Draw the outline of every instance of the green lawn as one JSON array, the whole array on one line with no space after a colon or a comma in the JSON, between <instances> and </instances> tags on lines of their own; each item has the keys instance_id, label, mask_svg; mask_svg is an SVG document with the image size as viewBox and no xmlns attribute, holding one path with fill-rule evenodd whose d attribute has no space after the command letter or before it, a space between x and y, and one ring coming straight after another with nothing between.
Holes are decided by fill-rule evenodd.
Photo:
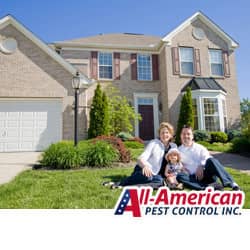
<instances>
[{"instance_id":1,"label":"green lawn","mask_svg":"<svg viewBox=\"0 0 250 250\"><path fill-rule=\"evenodd\" d=\"M112 190L107 187L102 186L103 181L113 180L116 181L129 175L132 171L133 167L116 167L118 168L100 169L60 170L29 170L22 173L11 182L0 186L0 208L113 208L120 194L121 190ZM235 170L229 169L228 170L246 193L245 208L250 208L250 175L245 174Z\"/></svg>"}]
</instances>

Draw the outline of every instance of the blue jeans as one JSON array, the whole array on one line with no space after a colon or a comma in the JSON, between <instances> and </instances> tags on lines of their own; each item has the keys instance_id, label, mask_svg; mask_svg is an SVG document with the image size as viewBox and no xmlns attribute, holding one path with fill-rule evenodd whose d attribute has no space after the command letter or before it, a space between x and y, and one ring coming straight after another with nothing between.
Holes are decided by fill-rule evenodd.
<instances>
[{"instance_id":1,"label":"blue jeans","mask_svg":"<svg viewBox=\"0 0 250 250\"><path fill-rule=\"evenodd\" d=\"M120 184L122 186L135 185L142 184L148 186L150 186L154 188L158 188L163 185L163 177L162 179L161 175L152 175L151 177L147 177L142 173L142 169L140 166L136 165L132 174L128 177L121 181Z\"/></svg>"},{"instance_id":2,"label":"blue jeans","mask_svg":"<svg viewBox=\"0 0 250 250\"><path fill-rule=\"evenodd\" d=\"M215 182L217 178L218 177L224 187L232 187L232 185L234 181L230 174L226 172L224 168L218 160L214 158L209 158L206 162L204 168L204 175L202 180L200 181L197 180L195 174L190 175L183 173L179 173L177 176L177 180L182 183L184 184L184 186L188 187L195 190L203 190L211 183Z\"/></svg>"}]
</instances>

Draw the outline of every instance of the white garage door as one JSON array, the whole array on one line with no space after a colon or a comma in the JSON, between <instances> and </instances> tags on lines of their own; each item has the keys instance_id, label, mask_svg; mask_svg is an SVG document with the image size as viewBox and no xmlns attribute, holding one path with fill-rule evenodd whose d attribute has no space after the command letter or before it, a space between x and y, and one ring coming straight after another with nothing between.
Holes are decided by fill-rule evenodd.
<instances>
[{"instance_id":1,"label":"white garage door","mask_svg":"<svg viewBox=\"0 0 250 250\"><path fill-rule=\"evenodd\" d=\"M2 100L0 103L0 152L30 151L42 151L52 143L61 140L62 128L62 105L60 100L33 100L11 101Z\"/></svg>"}]
</instances>

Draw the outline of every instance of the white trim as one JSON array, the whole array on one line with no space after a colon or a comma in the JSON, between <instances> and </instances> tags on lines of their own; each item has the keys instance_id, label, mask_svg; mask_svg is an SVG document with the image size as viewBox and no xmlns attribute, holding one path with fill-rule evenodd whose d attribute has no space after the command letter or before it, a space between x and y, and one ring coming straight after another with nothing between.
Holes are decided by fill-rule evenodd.
<instances>
[{"instance_id":1,"label":"white trim","mask_svg":"<svg viewBox=\"0 0 250 250\"><path fill-rule=\"evenodd\" d=\"M145 54L137 53L137 80L140 81L147 81L145 82L153 81L153 74L152 70L153 72L152 65L152 54ZM151 72L150 77L152 77L148 80L144 79L139 79L139 74L138 70L139 71L138 63L139 59L138 61L138 56L150 56L150 68Z\"/></svg>"},{"instance_id":2,"label":"white trim","mask_svg":"<svg viewBox=\"0 0 250 250\"><path fill-rule=\"evenodd\" d=\"M193 15L187 19L176 28L172 31L163 37L162 41L167 42L170 46L174 36L175 36L196 20L198 19L204 23L214 32L225 41L227 42L228 46L228 48L233 50L239 46L240 45L236 42L227 34L213 22L207 17L202 13L198 11Z\"/></svg>"},{"instance_id":3,"label":"white trim","mask_svg":"<svg viewBox=\"0 0 250 250\"><path fill-rule=\"evenodd\" d=\"M154 50L144 50L142 47L140 50L140 48L133 50L126 49L120 48L119 49L113 48L102 48L102 46L96 47L98 48L90 47L64 47L62 44L61 49L62 50L68 51L66 50L73 51L91 51L91 50L107 52L112 52L129 53L135 53L152 54L160 54L160 51Z\"/></svg>"},{"instance_id":4,"label":"white trim","mask_svg":"<svg viewBox=\"0 0 250 250\"><path fill-rule=\"evenodd\" d=\"M104 44L96 43L98 44L92 43L84 43L78 42L80 43L68 42L55 42L51 44L53 45L63 47L79 48L91 48L110 49L119 49L124 50L128 49L135 50L149 50L154 51L159 49L161 45L162 41L160 40L158 44L144 46L140 46L123 44L118 45L116 44Z\"/></svg>"},{"instance_id":5,"label":"white trim","mask_svg":"<svg viewBox=\"0 0 250 250\"><path fill-rule=\"evenodd\" d=\"M159 119L158 102L158 93L134 93L134 104L135 112L138 113L138 98L152 98L153 100L153 106L154 124L154 135L155 139L158 135L159 123ZM135 122L135 136L139 136L139 123L137 119Z\"/></svg>"},{"instance_id":6,"label":"white trim","mask_svg":"<svg viewBox=\"0 0 250 250\"><path fill-rule=\"evenodd\" d=\"M218 104L219 120L220 131L224 131L225 130L224 119L223 108L222 104L222 100L225 100L226 102L226 93L220 90L195 90L193 91L192 92L192 99L196 99L197 100L197 104L198 124L198 129L201 130L206 130L205 126L204 111L203 99L206 98L215 98L218 100Z\"/></svg>"},{"instance_id":7,"label":"white trim","mask_svg":"<svg viewBox=\"0 0 250 250\"><path fill-rule=\"evenodd\" d=\"M65 60L56 52L46 44L43 42L38 38L31 32L15 19L12 16L8 15L0 20L0 29L2 29L8 25L12 25L13 26L19 31L22 33L35 44L41 49L48 55L51 57L69 72L70 74L75 75L77 71L74 67ZM92 82L85 75L81 74L80 75L81 77L85 83L85 84L89 84Z\"/></svg>"}]
</instances>

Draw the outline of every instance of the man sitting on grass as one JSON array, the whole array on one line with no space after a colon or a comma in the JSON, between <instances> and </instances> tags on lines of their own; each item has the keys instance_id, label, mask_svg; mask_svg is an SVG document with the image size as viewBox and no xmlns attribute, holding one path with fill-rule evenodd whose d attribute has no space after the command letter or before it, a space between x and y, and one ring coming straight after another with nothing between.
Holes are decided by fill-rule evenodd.
<instances>
[{"instance_id":1,"label":"man sitting on grass","mask_svg":"<svg viewBox=\"0 0 250 250\"><path fill-rule=\"evenodd\" d=\"M178 148L181 154L181 161L185 168L189 170L190 174L184 173L179 173L177 176L177 180L182 183L187 187L197 190L204 190L208 186L213 186L217 190L223 190L223 187L230 187L234 190L238 190L240 189L237 183L236 184L230 174L226 172L224 168L219 161L211 156L206 148L203 146L194 142L193 139L194 137L192 128L189 126L184 126L180 134L182 145ZM218 176L222 184L216 182Z\"/></svg>"}]
</instances>

